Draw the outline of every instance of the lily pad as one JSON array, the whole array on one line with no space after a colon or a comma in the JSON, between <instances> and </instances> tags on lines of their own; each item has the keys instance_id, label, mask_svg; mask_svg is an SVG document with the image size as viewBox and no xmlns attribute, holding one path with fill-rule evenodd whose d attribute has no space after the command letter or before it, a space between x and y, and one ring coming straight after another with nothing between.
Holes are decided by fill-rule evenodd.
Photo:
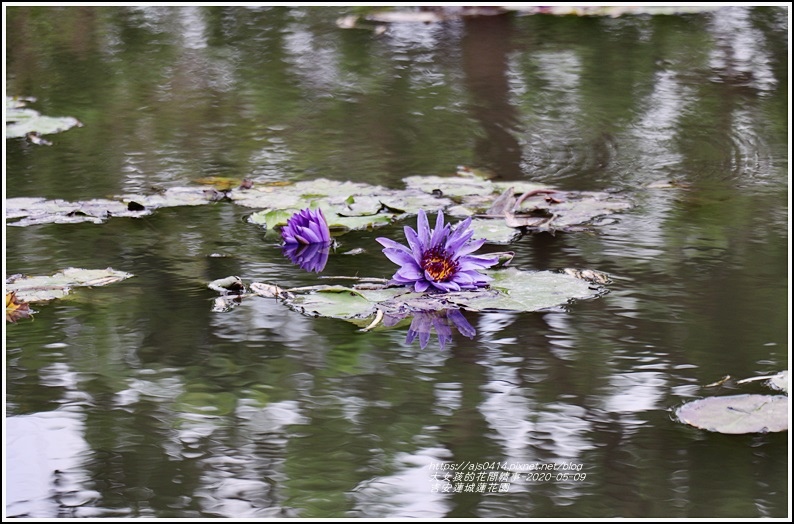
<instances>
[{"instance_id":1,"label":"lily pad","mask_svg":"<svg viewBox=\"0 0 794 524\"><path fill-rule=\"evenodd\" d=\"M38 111L25 107L29 99L10 97L6 96L6 138L21 138L33 133L40 135L59 133L75 127L81 127L82 123L74 117L53 117L41 115Z\"/></svg>"},{"instance_id":2,"label":"lily pad","mask_svg":"<svg viewBox=\"0 0 794 524\"><path fill-rule=\"evenodd\" d=\"M72 268L68 268L49 276L36 276L30 277L22 275L13 275L6 280L6 292L15 292L17 299L26 302L44 302L66 296L75 287L94 287L108 285L132 277L132 274L111 269L95 270Z\"/></svg>"},{"instance_id":3,"label":"lily pad","mask_svg":"<svg viewBox=\"0 0 794 524\"><path fill-rule=\"evenodd\" d=\"M632 204L625 199L612 193L596 192L559 191L552 187L528 182L517 181L507 182L503 181L497 182L476 177L462 177L415 176L403 179L408 188L419 189L453 198L457 204L448 210L448 214L459 216L473 215L503 221L507 227L520 228L529 232L545 232L568 231L588 223L597 217L611 214L628 209ZM487 240L492 241L491 237L484 236Z\"/></svg>"},{"instance_id":4,"label":"lily pad","mask_svg":"<svg viewBox=\"0 0 794 524\"><path fill-rule=\"evenodd\" d=\"M760 433L788 431L789 402L787 396L773 395L746 394L740 395L709 397L690 402L680 407L676 412L677 417L683 422L698 428L710 431L728 434Z\"/></svg>"},{"instance_id":5,"label":"lily pad","mask_svg":"<svg viewBox=\"0 0 794 524\"><path fill-rule=\"evenodd\" d=\"M393 189L361 183L343 182L321 179L291 183L246 185L222 192L212 187L174 187L153 195L124 194L113 198L74 202L36 198L19 198L6 200L8 225L21 226L51 223L102 222L111 217L141 217L158 208L202 204L224 200L260 210L249 216L248 221L270 230L282 226L298 209L321 208L331 229L334 233L377 228L416 214L421 210L432 212L443 209L447 215L462 217L473 216L483 221L474 225L477 237L496 244L508 244L525 232L568 231L599 216L613 213L631 207L627 201L609 193L560 191L528 182L495 182L475 176L436 177L406 177L406 189ZM502 212L494 217L495 210Z\"/></svg>"},{"instance_id":6,"label":"lily pad","mask_svg":"<svg viewBox=\"0 0 794 524\"><path fill-rule=\"evenodd\" d=\"M630 203L613 194L601 192L579 192L568 191L549 194L542 192L530 198L525 199L520 197L517 202L521 207L506 215L506 224L515 227L526 227L537 232L544 231L564 231L587 223L598 217L625 210L631 207Z\"/></svg>"},{"instance_id":7,"label":"lily pad","mask_svg":"<svg viewBox=\"0 0 794 524\"><path fill-rule=\"evenodd\" d=\"M344 216L340 215L331 207L324 205L314 206L322 209L331 233L343 231L371 229L391 223L392 219L390 215L384 214L376 214L360 216ZM268 229L272 229L286 225L287 221L292 215L300 210L299 208L285 208L281 209L274 209L256 212L249 216L248 221L252 223L260 225Z\"/></svg>"},{"instance_id":8,"label":"lily pad","mask_svg":"<svg viewBox=\"0 0 794 524\"><path fill-rule=\"evenodd\" d=\"M6 322L14 323L21 319L30 318L34 312L31 310L28 303L18 300L15 291L6 292Z\"/></svg>"},{"instance_id":9,"label":"lily pad","mask_svg":"<svg viewBox=\"0 0 794 524\"><path fill-rule=\"evenodd\" d=\"M6 225L19 227L52 223L61 224L86 222L101 223L112 217L139 217L150 214L156 208L206 204L223 198L225 194L212 188L186 187L175 187L153 195L139 195L131 194L119 196L116 200L106 199L97 199L73 202L58 199L54 200L26 197L6 199L6 220L17 219L12 221L8 221Z\"/></svg>"},{"instance_id":10,"label":"lily pad","mask_svg":"<svg viewBox=\"0 0 794 524\"><path fill-rule=\"evenodd\" d=\"M774 389L783 391L788 396L790 384L790 380L788 371L782 371L768 380L767 384Z\"/></svg>"},{"instance_id":11,"label":"lily pad","mask_svg":"<svg viewBox=\"0 0 794 524\"><path fill-rule=\"evenodd\" d=\"M651 5L647 6L628 5L614 6L602 6L596 5L590 6L564 5L548 6L505 6L505 9L514 10L526 15L541 14L563 16L586 16L617 17L628 15L673 15L699 13L713 11L720 8L720 6L655 6Z\"/></svg>"},{"instance_id":12,"label":"lily pad","mask_svg":"<svg viewBox=\"0 0 794 524\"><path fill-rule=\"evenodd\" d=\"M473 238L478 239L484 238L489 242L495 244L508 244L518 239L522 234L520 230L510 227L501 219L473 219L471 225L473 232Z\"/></svg>"},{"instance_id":13,"label":"lily pad","mask_svg":"<svg viewBox=\"0 0 794 524\"><path fill-rule=\"evenodd\" d=\"M438 209L451 205L451 201L416 189L399 190L359 183L334 181L325 179L316 179L309 181L301 181L294 184L277 186L259 186L248 189L231 190L228 197L237 204L262 209L249 217L250 222L272 229L284 225L289 217L299 209L320 207L332 232L369 229L387 225L406 215L416 214L421 209Z\"/></svg>"},{"instance_id":14,"label":"lily pad","mask_svg":"<svg viewBox=\"0 0 794 524\"><path fill-rule=\"evenodd\" d=\"M277 295L287 306L308 316L336 318L366 323L379 311L386 316L400 317L411 311L434 311L454 308L472 311L495 310L521 311L525 312L542 310L566 304L575 299L587 299L599 296L605 291L602 287L568 274L545 271L531 272L508 268L483 272L493 278L489 289L443 293L417 293L406 287L367 283L352 286L324 285L287 290L276 287L279 291ZM251 289L274 288L260 283L253 283Z\"/></svg>"},{"instance_id":15,"label":"lily pad","mask_svg":"<svg viewBox=\"0 0 794 524\"><path fill-rule=\"evenodd\" d=\"M121 216L136 217L150 213L150 211L131 211L129 205L122 202L105 199L96 199L87 201L73 202L58 199L54 200L48 200L41 198L21 198L6 199L7 225L20 227L25 226L54 223L60 224L85 222L102 223L108 218Z\"/></svg>"}]
</instances>

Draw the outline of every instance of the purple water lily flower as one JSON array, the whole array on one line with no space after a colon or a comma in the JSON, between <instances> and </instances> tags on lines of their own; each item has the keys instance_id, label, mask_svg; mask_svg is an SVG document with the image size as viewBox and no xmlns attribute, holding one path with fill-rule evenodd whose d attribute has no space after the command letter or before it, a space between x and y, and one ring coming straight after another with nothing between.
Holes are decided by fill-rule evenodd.
<instances>
[{"instance_id":1,"label":"purple water lily flower","mask_svg":"<svg viewBox=\"0 0 794 524\"><path fill-rule=\"evenodd\" d=\"M294 214L288 219L287 223L281 230L282 239L287 244L330 244L331 240L329 228L325 217L320 209L314 210L307 208Z\"/></svg>"},{"instance_id":2,"label":"purple water lily flower","mask_svg":"<svg viewBox=\"0 0 794 524\"><path fill-rule=\"evenodd\" d=\"M485 243L485 239L472 241L473 231L469 229L471 218L467 218L453 230L449 224L445 224L442 211L438 212L435 228L431 230L425 212L421 209L418 214L418 232L408 226L404 228L409 247L383 237L375 239L384 247L383 252L390 260L401 267L393 276L393 281L399 284L413 286L416 292L431 290L445 292L475 289L486 285L492 279L478 271L487 268L499 262L497 257L471 255Z\"/></svg>"},{"instance_id":3,"label":"purple water lily flower","mask_svg":"<svg viewBox=\"0 0 794 524\"><path fill-rule=\"evenodd\" d=\"M330 247L330 243L321 243L301 244L289 243L282 246L282 253L289 258L295 264L307 271L320 273L325 267L329 258Z\"/></svg>"}]
</instances>

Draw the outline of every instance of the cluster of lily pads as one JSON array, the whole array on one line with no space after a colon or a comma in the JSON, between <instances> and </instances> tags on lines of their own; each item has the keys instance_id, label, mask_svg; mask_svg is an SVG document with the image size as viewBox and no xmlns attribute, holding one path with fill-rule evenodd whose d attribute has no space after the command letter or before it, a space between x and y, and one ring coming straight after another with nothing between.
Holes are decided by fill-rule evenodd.
<instances>
[{"instance_id":1,"label":"cluster of lily pads","mask_svg":"<svg viewBox=\"0 0 794 524\"><path fill-rule=\"evenodd\" d=\"M408 344L418 337L423 350L429 342L431 332L435 331L442 349L452 338L453 328L469 338L477 333L459 310L480 311L494 309L532 311L561 305L572 299L592 298L602 293L609 277L596 271L529 272L511 268L497 268L511 261L512 253L476 254L487 239L476 238L471 216L454 225L447 222L441 208L436 213L435 227L431 227L426 212L421 208L417 214L417 229L404 226L406 245L385 237L376 238L385 256L399 267L390 279L347 277L359 281L352 286L323 285L284 289L274 285L254 282L247 288L237 276L213 281L209 287L222 293L213 306L216 311L226 311L238 305L242 297L249 294L278 298L295 310L307 315L340 318L357 324L365 331L381 327L392 327L410 319L411 323L406 339ZM283 254L306 271L319 273L324 269L335 243L323 209L308 207L293 213L280 228Z\"/></svg>"},{"instance_id":2,"label":"cluster of lily pads","mask_svg":"<svg viewBox=\"0 0 794 524\"><path fill-rule=\"evenodd\" d=\"M472 242L471 218L466 219L454 229L444 221L443 211L438 210L435 229L430 228L425 211L420 209L418 217L418 231L405 225L406 246L381 236L376 240L384 246L383 253L400 267L392 278L391 283L398 286L406 286L418 293L429 291L444 293L451 291L474 290L486 286L491 277L483 274L479 270L494 266L499 260L499 256L485 256L472 254L486 242L483 238ZM326 264L332 241L329 227L321 210L308 208L295 213L281 230L285 253L292 261L308 271L322 272ZM453 325L466 336L473 337L476 332L458 309L444 309L413 310L413 321L408 331L407 342L412 342L418 335L422 349L426 348L432 329L436 331L442 349L451 338ZM396 312L388 316L383 325L393 325L401 320L400 314Z\"/></svg>"},{"instance_id":3,"label":"cluster of lily pads","mask_svg":"<svg viewBox=\"0 0 794 524\"><path fill-rule=\"evenodd\" d=\"M631 205L618 195L592 192L566 192L526 182L496 182L462 166L455 177L407 177L404 190L322 179L295 183L253 184L250 180L198 179L202 187L171 187L156 195L131 195L77 202L16 197L5 201L7 225L22 227L51 223L103 222L114 217L141 217L163 207L206 204L223 200L258 209L248 220L271 231L280 229L283 254L309 272L323 272L335 242L331 233L384 226L412 214L418 217L418 228L404 227L407 246L384 237L376 238L388 259L400 266L391 279L357 278L354 286L322 285L283 289L277 285L254 282L247 287L238 276L211 281L209 287L221 293L213 305L216 311L229 311L247 295L277 298L301 314L344 319L361 326L361 331L394 327L410 320L405 342L411 344L417 337L423 350L435 331L442 349L452 340L454 330L471 339L477 332L460 311L508 310L533 311L559 306L571 300L598 297L609 280L605 274L592 270L566 269L560 272L532 272L502 267L510 262L513 253L473 254L485 243L508 244L524 233L572 231L595 218L626 209ZM785 373L742 380L736 384L762 380L785 395L737 395L709 397L684 404L675 411L677 420L702 429L724 433L742 433L787 431L789 374ZM134 275L109 268L102 270L68 268L50 276L12 275L6 279L6 321L13 322L33 316L29 304L66 297L74 287L94 287L115 283ZM6 97L6 129L8 138L24 138L37 145L52 145L43 136L83 125L73 117L47 117L25 106L33 99ZM425 207L438 209L435 228L430 228ZM444 213L464 219L455 226L445 221ZM666 188L650 184L646 189Z\"/></svg>"}]
</instances>

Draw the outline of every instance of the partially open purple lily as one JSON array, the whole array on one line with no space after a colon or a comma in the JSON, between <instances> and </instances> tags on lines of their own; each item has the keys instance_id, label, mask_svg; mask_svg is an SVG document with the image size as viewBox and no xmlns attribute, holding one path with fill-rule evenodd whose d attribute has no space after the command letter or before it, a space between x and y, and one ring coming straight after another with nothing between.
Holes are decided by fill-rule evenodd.
<instances>
[{"instance_id":1,"label":"partially open purple lily","mask_svg":"<svg viewBox=\"0 0 794 524\"><path fill-rule=\"evenodd\" d=\"M383 252L390 260L401 267L393 276L393 281L399 284L413 286L416 292L423 292L429 290L445 292L475 289L486 285L491 279L478 271L498 263L498 257L471 255L485 243L484 239L472 241L473 231L469 229L471 218L467 218L453 230L449 224L445 224L443 213L439 210L435 229L430 229L425 211L420 210L418 214L418 232L407 225L404 229L409 248L382 236L376 239L384 247Z\"/></svg>"},{"instance_id":2,"label":"partially open purple lily","mask_svg":"<svg viewBox=\"0 0 794 524\"><path fill-rule=\"evenodd\" d=\"M329 228L326 220L321 210L319 209L314 210L307 208L292 215L285 226L281 230L281 235L285 244L330 244L331 240Z\"/></svg>"}]
</instances>

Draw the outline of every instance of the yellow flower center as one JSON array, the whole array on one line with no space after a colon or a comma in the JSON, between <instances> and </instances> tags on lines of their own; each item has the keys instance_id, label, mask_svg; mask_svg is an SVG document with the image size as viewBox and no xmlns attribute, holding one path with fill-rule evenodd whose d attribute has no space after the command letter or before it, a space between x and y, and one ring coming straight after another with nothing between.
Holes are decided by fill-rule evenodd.
<instances>
[{"instance_id":1,"label":"yellow flower center","mask_svg":"<svg viewBox=\"0 0 794 524\"><path fill-rule=\"evenodd\" d=\"M450 279L456 272L458 268L456 261L452 260L444 250L438 247L435 247L428 250L423 254L421 266L435 282L444 282Z\"/></svg>"}]
</instances>

